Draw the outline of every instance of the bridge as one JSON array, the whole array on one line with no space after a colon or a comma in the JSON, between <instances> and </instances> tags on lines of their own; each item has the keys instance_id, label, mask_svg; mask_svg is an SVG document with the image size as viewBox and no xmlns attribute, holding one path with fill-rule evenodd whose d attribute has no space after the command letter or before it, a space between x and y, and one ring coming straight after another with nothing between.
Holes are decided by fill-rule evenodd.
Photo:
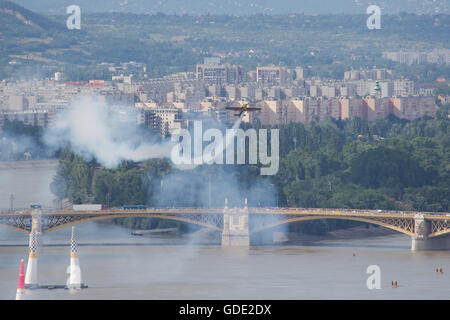
<instances>
[{"instance_id":1,"label":"bridge","mask_svg":"<svg viewBox=\"0 0 450 320\"><path fill-rule=\"evenodd\" d=\"M376 225L393 230L410 236L412 240L412 250L450 249L450 213L441 213L402 211L363 210L300 208L260 207L252 207L230 208L225 204L225 208L207 208L179 207L132 209L113 208L99 211L49 210L44 211L39 209L10 212L0 212L0 224L22 232L30 233L32 228L44 233L68 226L90 221L137 217L162 219L185 222L216 230L222 233L222 246L250 246L250 236L278 226L296 222L325 219L352 220Z\"/></svg>"}]
</instances>

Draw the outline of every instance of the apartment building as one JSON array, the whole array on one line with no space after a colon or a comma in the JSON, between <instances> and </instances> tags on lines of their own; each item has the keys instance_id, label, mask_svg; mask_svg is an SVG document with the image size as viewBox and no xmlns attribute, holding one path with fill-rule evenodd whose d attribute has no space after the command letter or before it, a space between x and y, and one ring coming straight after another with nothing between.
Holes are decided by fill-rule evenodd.
<instances>
[{"instance_id":1,"label":"apartment building","mask_svg":"<svg viewBox=\"0 0 450 320\"><path fill-rule=\"evenodd\" d=\"M203 81L206 83L221 85L219 84L237 84L243 81L244 74L242 68L242 67L234 65L228 64L196 64L196 79Z\"/></svg>"},{"instance_id":2,"label":"apartment building","mask_svg":"<svg viewBox=\"0 0 450 320\"><path fill-rule=\"evenodd\" d=\"M348 119L357 118L355 117L363 118L363 103L361 99L349 98L339 98L338 102L340 106L340 119L344 120Z\"/></svg>"},{"instance_id":3,"label":"apartment building","mask_svg":"<svg viewBox=\"0 0 450 320\"><path fill-rule=\"evenodd\" d=\"M287 67L279 66L267 66L265 67L257 67L256 72L256 77L257 83L266 86L284 86L288 83L289 75Z\"/></svg>"},{"instance_id":4,"label":"apartment building","mask_svg":"<svg viewBox=\"0 0 450 320\"><path fill-rule=\"evenodd\" d=\"M182 111L177 108L165 106L160 106L152 107L140 104L135 107L137 107L137 123L142 124L160 133L163 138L167 136L177 130L183 128L182 119Z\"/></svg>"},{"instance_id":5,"label":"apartment building","mask_svg":"<svg viewBox=\"0 0 450 320\"><path fill-rule=\"evenodd\" d=\"M379 118L384 118L388 116L392 112L390 100L389 98L377 98L373 97L368 97L362 100L363 102L363 118L370 121Z\"/></svg>"},{"instance_id":6,"label":"apartment building","mask_svg":"<svg viewBox=\"0 0 450 320\"><path fill-rule=\"evenodd\" d=\"M261 108L260 112L258 113L257 117L263 125L280 125L282 118L282 104L280 100L264 100L257 103L257 107Z\"/></svg>"},{"instance_id":7,"label":"apartment building","mask_svg":"<svg viewBox=\"0 0 450 320\"><path fill-rule=\"evenodd\" d=\"M353 70L344 72L344 80L381 80L392 79L394 76L392 70L387 69L383 69L373 68L374 69L357 70Z\"/></svg>"},{"instance_id":8,"label":"apartment building","mask_svg":"<svg viewBox=\"0 0 450 320\"><path fill-rule=\"evenodd\" d=\"M308 122L307 117L306 107L304 99L298 98L293 98L295 99L290 99L283 101L283 108L282 123L288 123L292 122L297 123L304 123Z\"/></svg>"},{"instance_id":9,"label":"apartment building","mask_svg":"<svg viewBox=\"0 0 450 320\"><path fill-rule=\"evenodd\" d=\"M6 121L18 121L22 122L27 125L37 126L45 128L49 126L56 114L57 111L33 109L35 110L17 111L6 111L0 112L0 127L2 127Z\"/></svg>"},{"instance_id":10,"label":"apartment building","mask_svg":"<svg viewBox=\"0 0 450 320\"><path fill-rule=\"evenodd\" d=\"M433 97L397 97L390 99L392 104L392 111L394 115L400 118L404 118L410 120L412 120L426 116L434 117L436 113L439 109L435 102Z\"/></svg>"},{"instance_id":11,"label":"apartment building","mask_svg":"<svg viewBox=\"0 0 450 320\"><path fill-rule=\"evenodd\" d=\"M393 91L394 89L393 95L396 96L406 97L414 95L414 81L409 80L405 79L401 79L397 80L394 80L393 87Z\"/></svg>"}]
</instances>

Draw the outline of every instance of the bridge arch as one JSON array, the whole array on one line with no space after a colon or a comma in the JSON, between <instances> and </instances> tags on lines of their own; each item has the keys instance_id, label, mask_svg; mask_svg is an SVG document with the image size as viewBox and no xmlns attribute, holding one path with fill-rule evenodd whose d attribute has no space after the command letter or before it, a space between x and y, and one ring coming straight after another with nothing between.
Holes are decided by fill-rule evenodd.
<instances>
[{"instance_id":1,"label":"bridge arch","mask_svg":"<svg viewBox=\"0 0 450 320\"><path fill-rule=\"evenodd\" d=\"M112 215L107 215L87 217L83 217L80 219L75 219L72 221L51 227L45 230L44 232L48 232L52 231L66 227L92 221L109 220L120 218L138 218L159 219L175 221L188 223L205 227L213 230L222 231L222 228L214 224L191 218L185 218L187 217L168 215L160 214L156 215L142 214L132 214L134 215L127 214L119 215L116 214ZM15 229L24 232L28 232L16 228Z\"/></svg>"},{"instance_id":2,"label":"bridge arch","mask_svg":"<svg viewBox=\"0 0 450 320\"><path fill-rule=\"evenodd\" d=\"M443 237L449 235L450 235L450 229L446 229L448 230L445 230L433 233L428 235L428 238L434 238Z\"/></svg>"},{"instance_id":3,"label":"bridge arch","mask_svg":"<svg viewBox=\"0 0 450 320\"><path fill-rule=\"evenodd\" d=\"M305 217L295 217L270 223L261 227L251 231L251 233L255 233L270 229L280 225L298 222L305 221L332 219L335 220L349 220L367 223L376 225L399 232L405 234L409 236L414 236L414 232L412 232L404 228L381 221L362 217L350 217L328 216L307 216Z\"/></svg>"},{"instance_id":4,"label":"bridge arch","mask_svg":"<svg viewBox=\"0 0 450 320\"><path fill-rule=\"evenodd\" d=\"M0 223L0 227L4 227L9 229L13 229L12 230L21 232L26 233L28 234L29 232L28 230L18 227L11 225Z\"/></svg>"},{"instance_id":5,"label":"bridge arch","mask_svg":"<svg viewBox=\"0 0 450 320\"><path fill-rule=\"evenodd\" d=\"M446 228L446 229L435 231L429 234L428 233L428 238L437 238L444 237L450 235L450 228Z\"/></svg>"}]
</instances>

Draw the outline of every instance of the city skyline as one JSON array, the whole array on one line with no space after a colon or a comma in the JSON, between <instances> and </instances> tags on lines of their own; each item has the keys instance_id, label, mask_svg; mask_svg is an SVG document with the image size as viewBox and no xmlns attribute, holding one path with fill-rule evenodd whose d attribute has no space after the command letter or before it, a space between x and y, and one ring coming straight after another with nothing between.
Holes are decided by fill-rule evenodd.
<instances>
[{"instance_id":1,"label":"city skyline","mask_svg":"<svg viewBox=\"0 0 450 320\"><path fill-rule=\"evenodd\" d=\"M253 123L257 120L263 125L279 125L294 122L308 123L312 121L333 119L342 120L358 117L367 120L373 120L391 115L410 120L418 119L424 116L433 117L438 109L433 97L434 87L416 87L414 81L397 77L391 70L382 68L365 69L345 71L343 80L323 79L309 75L308 68L299 67L291 68L280 66L266 66L247 71L243 67L220 62L219 58L205 58L204 64L197 64L195 73L177 73L160 78L134 81L132 71L137 68L145 71L146 65L132 62L121 64L121 69L111 64L109 68L117 73L110 79L79 81L69 81L62 72L56 72L53 79L30 81L0 81L0 108L1 112L0 125L7 121L19 120L27 124L48 127L57 112L69 106L77 96L97 94L103 103L127 107L137 113L136 121L159 133L164 137L179 129L187 127L188 121L199 116L226 123L233 123L233 112L226 111L226 107L248 103L262 109L260 112L245 115L242 122Z\"/></svg>"}]
</instances>

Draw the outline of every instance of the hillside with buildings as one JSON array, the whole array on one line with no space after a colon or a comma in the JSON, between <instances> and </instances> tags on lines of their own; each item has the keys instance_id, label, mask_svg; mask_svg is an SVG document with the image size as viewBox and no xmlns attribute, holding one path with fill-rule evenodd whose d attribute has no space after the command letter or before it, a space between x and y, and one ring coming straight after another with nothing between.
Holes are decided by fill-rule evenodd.
<instances>
[{"instance_id":1,"label":"hillside with buildings","mask_svg":"<svg viewBox=\"0 0 450 320\"><path fill-rule=\"evenodd\" d=\"M311 75L339 79L349 69L370 68L374 66L396 70L399 75L422 81L434 80L441 76L449 79L448 51L450 19L448 14L421 15L401 13L383 15L382 30L369 30L366 26L367 17L364 12L357 14L312 15L308 14L273 14L269 15L257 13L243 17L228 15L190 15L142 14L113 12L91 13L82 6L81 30L68 30L65 26L68 15L59 11L52 14L36 14L11 2L2 0L0 4L0 30L2 42L0 57L0 78L32 78L37 75L50 78L56 72L64 72L67 79L84 81L97 78L108 80L121 72L111 71L105 64L117 64L133 61L145 65L146 69L135 70L134 79L161 77L175 72L194 71L195 65L201 63L205 57L219 57L225 62L242 66L248 70L271 64L290 67L303 66L310 68ZM398 56L407 48L412 57ZM402 67L403 62L415 64L409 68ZM422 54L418 59L413 54Z\"/></svg>"},{"instance_id":2,"label":"hillside with buildings","mask_svg":"<svg viewBox=\"0 0 450 320\"><path fill-rule=\"evenodd\" d=\"M231 123L235 118L224 108L246 102L262 111L248 115L243 122L261 125L279 125L294 122L308 123L328 119L344 120L358 118L369 120L393 116L409 120L434 116L438 110L435 92L442 86L444 92L440 97L445 104L448 98L446 91L450 74L450 53L448 49L450 16L445 14L427 15L401 14L384 16L382 30L367 30L364 15L252 15L244 19L233 16L149 15L126 13L84 13L80 30L68 30L65 26L66 15L40 15L7 1L0 1L0 30L3 43L0 56L0 125L13 120L42 127L49 127L57 112L68 106L80 95L98 94L105 103L127 108L136 114L137 122L159 132L164 137L198 117L211 118L223 123Z\"/></svg>"},{"instance_id":3,"label":"hillside with buildings","mask_svg":"<svg viewBox=\"0 0 450 320\"><path fill-rule=\"evenodd\" d=\"M159 12L167 14L191 14L195 15L208 14L246 15L255 13L274 14L304 13L311 14L334 14L338 13L355 14L362 13L374 1L364 0L301 0L281 0L277 1L265 0L242 0L238 1L226 0L199 0L188 2L181 0L167 0L163 1L153 0L112 0L102 3L101 7L94 2L87 0L78 0L77 4L85 8L90 12L123 12L155 14ZM393 14L401 12L407 12L421 14L450 13L450 7L448 1L444 0L386 0L381 3L382 10ZM33 0L15 0L20 4L38 12L55 13L63 13L66 6L73 4L71 0L41 0L37 2Z\"/></svg>"}]
</instances>

